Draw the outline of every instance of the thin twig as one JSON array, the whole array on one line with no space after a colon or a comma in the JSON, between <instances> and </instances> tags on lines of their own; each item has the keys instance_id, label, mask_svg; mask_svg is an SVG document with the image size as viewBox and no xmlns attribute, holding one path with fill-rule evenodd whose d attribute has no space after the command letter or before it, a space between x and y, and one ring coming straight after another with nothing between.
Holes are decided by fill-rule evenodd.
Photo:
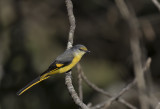
<instances>
[{"instance_id":1,"label":"thin twig","mask_svg":"<svg viewBox=\"0 0 160 109\"><path fill-rule=\"evenodd\" d=\"M111 98L106 102L105 107L106 108L108 108L112 103L118 99L119 99L119 97L123 95L125 93L134 85L135 85L136 81L136 79L134 79L133 82L132 82L126 86L126 87L121 90L117 96ZM147 60L143 69L143 72L145 72L150 68L151 60L150 56Z\"/></svg>"},{"instance_id":2,"label":"thin twig","mask_svg":"<svg viewBox=\"0 0 160 109\"><path fill-rule=\"evenodd\" d=\"M89 109L80 99L77 94L72 84L71 75L71 71L70 71L66 73L65 84L66 84L69 91L75 103L83 109Z\"/></svg>"},{"instance_id":3,"label":"thin twig","mask_svg":"<svg viewBox=\"0 0 160 109\"><path fill-rule=\"evenodd\" d=\"M133 87L133 84L134 86L136 82L137 81L133 80L134 81L129 84L124 88L120 91L118 95L109 99L106 103L104 107L104 109L107 109L112 103L118 99L119 99L120 95L121 96L126 92Z\"/></svg>"},{"instance_id":4,"label":"thin twig","mask_svg":"<svg viewBox=\"0 0 160 109\"><path fill-rule=\"evenodd\" d=\"M88 80L89 79L85 76L83 70L82 72L81 75L82 73L82 78L86 83L87 84L93 89L98 92L108 97L112 97L109 93L102 89L98 87L94 84Z\"/></svg>"},{"instance_id":5,"label":"thin twig","mask_svg":"<svg viewBox=\"0 0 160 109\"><path fill-rule=\"evenodd\" d=\"M155 109L160 109L160 102L159 102L156 107Z\"/></svg>"},{"instance_id":6,"label":"thin twig","mask_svg":"<svg viewBox=\"0 0 160 109\"><path fill-rule=\"evenodd\" d=\"M142 57L140 48L139 43L140 45L139 40L139 39L135 37L133 38L131 38L131 48L133 57L134 69L136 78L135 76L135 78L137 82L137 85L139 93L139 97L141 105L141 108L144 109L148 109L149 106L148 105L147 100L148 102L148 97L146 93L146 86L145 82L143 68L142 69L141 55Z\"/></svg>"},{"instance_id":7,"label":"thin twig","mask_svg":"<svg viewBox=\"0 0 160 109\"><path fill-rule=\"evenodd\" d=\"M147 40L148 41L153 41L155 39L156 35L155 31L152 24L151 25L151 21L145 19L141 19L140 21L141 27L145 37Z\"/></svg>"},{"instance_id":8,"label":"thin twig","mask_svg":"<svg viewBox=\"0 0 160 109\"><path fill-rule=\"evenodd\" d=\"M125 2L123 1L125 0L115 0L116 4L119 9L121 13L123 18L127 21L130 27L131 31L130 45L132 53L133 66L134 66L135 77L138 89L139 94L139 98L141 107L141 109L147 109L149 108L149 104L148 100L149 101L148 97L146 93L146 86L145 82L143 69L142 66L142 55L141 51L142 51L140 47L140 38L142 35L141 31L139 29L139 24L137 19L132 12L131 10L130 12Z\"/></svg>"},{"instance_id":9,"label":"thin twig","mask_svg":"<svg viewBox=\"0 0 160 109\"><path fill-rule=\"evenodd\" d=\"M113 96L109 94L109 93L102 89L98 87L94 84L88 80L88 79L85 75L81 67L82 66L80 66L82 78L86 83L87 84L93 89L98 92L102 94L107 96L108 97L113 97ZM117 101L125 105L131 109L137 109L137 108L123 99L122 98L118 98L120 99L117 99ZM103 107L105 105L106 101L104 102L92 107L92 109L99 109Z\"/></svg>"},{"instance_id":10,"label":"thin twig","mask_svg":"<svg viewBox=\"0 0 160 109\"><path fill-rule=\"evenodd\" d=\"M69 37L68 40L67 49L71 48L73 44L74 32L76 27L75 18L73 12L73 5L71 0L66 0L66 5L68 13L68 14L70 25Z\"/></svg>"},{"instance_id":11,"label":"thin twig","mask_svg":"<svg viewBox=\"0 0 160 109\"><path fill-rule=\"evenodd\" d=\"M123 104L129 108L132 109L137 109L137 108L123 99L119 98L118 101L119 102ZM108 100L106 101L105 101L96 105L91 108L92 109L100 109L104 108L105 105Z\"/></svg>"},{"instance_id":12,"label":"thin twig","mask_svg":"<svg viewBox=\"0 0 160 109\"><path fill-rule=\"evenodd\" d=\"M78 78L78 84L79 96L82 101L83 101L83 97L82 84L82 76L81 72L82 74L81 68L79 63L77 64Z\"/></svg>"},{"instance_id":13,"label":"thin twig","mask_svg":"<svg viewBox=\"0 0 160 109\"><path fill-rule=\"evenodd\" d=\"M144 67L143 68L144 73L146 71L150 68L151 62L152 61L151 57L148 57L147 61L146 62Z\"/></svg>"},{"instance_id":14,"label":"thin twig","mask_svg":"<svg viewBox=\"0 0 160 109\"><path fill-rule=\"evenodd\" d=\"M123 99L119 98L117 101L123 104L129 108L132 109L137 109L137 108ZM106 103L108 100L104 101L103 102L91 107L91 109L103 109L106 104Z\"/></svg>"},{"instance_id":15,"label":"thin twig","mask_svg":"<svg viewBox=\"0 0 160 109\"><path fill-rule=\"evenodd\" d=\"M4 37L0 38L1 39L0 42L0 85L1 83L1 79L2 81L4 70L3 72L3 67L2 62L4 58L3 59L4 55L4 51L6 47L4 47L4 42L5 42L3 38ZM0 35L1 35L1 34L0 33Z\"/></svg>"},{"instance_id":16,"label":"thin twig","mask_svg":"<svg viewBox=\"0 0 160 109\"><path fill-rule=\"evenodd\" d=\"M152 0L152 1L154 4L158 9L160 12L160 2L159 4L158 0Z\"/></svg>"},{"instance_id":17,"label":"thin twig","mask_svg":"<svg viewBox=\"0 0 160 109\"><path fill-rule=\"evenodd\" d=\"M76 27L74 14L73 13L73 5L71 0L66 0L66 5L68 13L70 25L69 37L67 47L67 49L71 48L73 44L73 40L75 28ZM75 103L83 109L88 109L88 107L81 101L76 92L72 84L71 73L71 71L67 72L66 73L65 79L65 83L67 86L68 90L70 93Z\"/></svg>"}]
</instances>

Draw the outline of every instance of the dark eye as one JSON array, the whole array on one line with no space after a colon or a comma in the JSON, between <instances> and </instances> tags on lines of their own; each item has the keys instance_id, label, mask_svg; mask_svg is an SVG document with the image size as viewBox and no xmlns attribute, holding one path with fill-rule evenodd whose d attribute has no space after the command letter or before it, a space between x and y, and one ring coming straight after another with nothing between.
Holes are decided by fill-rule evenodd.
<instances>
[{"instance_id":1,"label":"dark eye","mask_svg":"<svg viewBox=\"0 0 160 109\"><path fill-rule=\"evenodd\" d=\"M79 48L80 51L83 51L83 49Z\"/></svg>"}]
</instances>

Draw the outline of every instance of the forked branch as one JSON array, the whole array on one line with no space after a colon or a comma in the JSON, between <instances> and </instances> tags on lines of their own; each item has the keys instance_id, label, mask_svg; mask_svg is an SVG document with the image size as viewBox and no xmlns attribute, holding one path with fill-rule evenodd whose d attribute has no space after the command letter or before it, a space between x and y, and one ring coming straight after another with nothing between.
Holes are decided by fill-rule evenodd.
<instances>
[{"instance_id":1,"label":"forked branch","mask_svg":"<svg viewBox=\"0 0 160 109\"><path fill-rule=\"evenodd\" d=\"M71 48L73 44L73 40L75 28L76 27L74 14L73 13L73 5L71 0L66 0L66 5L68 13L70 25L69 37L67 47L67 49ZM66 73L65 79L65 83L67 86L69 93L70 91L71 96L76 104L82 108L83 109L88 109L88 108L81 100L78 96L76 92L72 83L71 75L71 71L70 71Z\"/></svg>"}]
</instances>

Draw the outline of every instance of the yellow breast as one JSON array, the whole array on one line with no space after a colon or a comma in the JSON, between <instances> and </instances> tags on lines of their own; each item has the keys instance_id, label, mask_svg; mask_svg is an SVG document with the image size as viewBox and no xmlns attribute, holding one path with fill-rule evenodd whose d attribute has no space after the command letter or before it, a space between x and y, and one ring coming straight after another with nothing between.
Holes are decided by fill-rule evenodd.
<instances>
[{"instance_id":1,"label":"yellow breast","mask_svg":"<svg viewBox=\"0 0 160 109\"><path fill-rule=\"evenodd\" d=\"M74 67L80 60L82 56L78 55L74 57L71 63L70 65L69 63L69 65L59 69L59 73L63 73L66 72Z\"/></svg>"}]
</instances>

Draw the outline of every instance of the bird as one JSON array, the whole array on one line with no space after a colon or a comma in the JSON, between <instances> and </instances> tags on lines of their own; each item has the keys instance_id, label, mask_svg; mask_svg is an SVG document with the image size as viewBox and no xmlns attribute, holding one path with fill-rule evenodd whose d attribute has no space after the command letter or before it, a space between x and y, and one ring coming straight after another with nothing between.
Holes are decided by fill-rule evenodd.
<instances>
[{"instance_id":1,"label":"bird","mask_svg":"<svg viewBox=\"0 0 160 109\"><path fill-rule=\"evenodd\" d=\"M48 68L47 70L46 70L39 76L24 87L17 92L17 94L18 96L22 94L35 85L41 82L42 81L47 79L52 75L59 73L64 73L69 71L80 61L82 57L85 53L90 52L84 45L78 44L74 46L69 49L68 49L65 51L54 60Z\"/></svg>"}]
</instances>

